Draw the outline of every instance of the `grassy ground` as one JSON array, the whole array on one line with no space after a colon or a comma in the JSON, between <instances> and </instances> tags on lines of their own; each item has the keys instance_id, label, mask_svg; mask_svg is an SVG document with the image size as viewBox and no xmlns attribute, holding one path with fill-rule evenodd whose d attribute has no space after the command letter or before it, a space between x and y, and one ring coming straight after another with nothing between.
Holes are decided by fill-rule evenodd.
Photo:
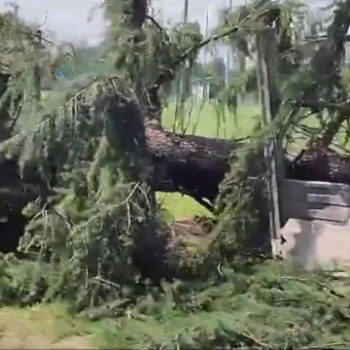
<instances>
[{"instance_id":1,"label":"grassy ground","mask_svg":"<svg viewBox=\"0 0 350 350\"><path fill-rule=\"evenodd\" d=\"M67 306L59 303L48 305L41 305L28 308L12 307L0 308L0 348L3 349L63 349L87 349L95 347L91 340L86 334L81 332L87 325L86 321L81 320L70 317Z\"/></svg>"},{"instance_id":2,"label":"grassy ground","mask_svg":"<svg viewBox=\"0 0 350 350\"><path fill-rule=\"evenodd\" d=\"M216 340L216 346L223 340L245 344L245 348L257 346L264 349L301 347L316 348L329 348L331 343L333 348L349 348L350 342L349 302L350 282L348 275L341 280L324 275L307 273L293 269L284 263L274 261L248 267L221 270L222 279L221 283L199 282L183 282L178 285L162 285L165 292L162 296L149 295L119 317L89 320L88 315L93 315L93 310L88 310L84 316L72 316L68 311L67 305L60 303L36 306L24 309L14 307L0 309L0 348L44 348L67 349L105 348L131 349L150 348L162 345L164 349L214 348L210 343L210 337Z\"/></svg>"},{"instance_id":3,"label":"grassy ground","mask_svg":"<svg viewBox=\"0 0 350 350\"><path fill-rule=\"evenodd\" d=\"M184 123L187 133L193 133L199 136L227 138L239 138L248 136L255 126L256 119L260 112L260 108L259 105L253 104L243 104L238 107L237 116L225 110L225 117L217 118L216 112L215 103L207 102L203 103L202 101L197 100L192 103L188 103L185 110L193 112L187 112ZM170 103L167 108L164 109L162 117L163 125L167 128L172 130L176 119L175 113L176 111L176 103ZM179 127L177 131L181 131Z\"/></svg>"},{"instance_id":4,"label":"grassy ground","mask_svg":"<svg viewBox=\"0 0 350 350\"><path fill-rule=\"evenodd\" d=\"M192 106L188 103L187 110L192 110L192 113L185 115L185 124L187 133L194 133L199 136L227 138L242 138L247 136L252 132L257 120L257 116L260 112L260 106L253 104L243 104L238 107L236 116L226 110L225 112L226 116L222 119L220 124L218 124L218 118L215 111L215 104L208 102L204 104L200 101L195 101ZM209 215L209 212L192 199L188 197L177 194L163 194L161 193L157 195L160 200L164 199L163 206L176 219L180 219L186 217L190 217L194 215ZM176 117L175 118L176 104L171 102L168 107L163 112L163 125L168 129L173 130ZM175 128L176 131L181 132L181 128Z\"/></svg>"},{"instance_id":5,"label":"grassy ground","mask_svg":"<svg viewBox=\"0 0 350 350\"><path fill-rule=\"evenodd\" d=\"M168 211L169 217L169 221L191 217L195 215L206 216L211 216L210 212L190 197L185 195L184 196L178 193L166 193L158 192L157 195L158 202L162 208Z\"/></svg>"}]
</instances>

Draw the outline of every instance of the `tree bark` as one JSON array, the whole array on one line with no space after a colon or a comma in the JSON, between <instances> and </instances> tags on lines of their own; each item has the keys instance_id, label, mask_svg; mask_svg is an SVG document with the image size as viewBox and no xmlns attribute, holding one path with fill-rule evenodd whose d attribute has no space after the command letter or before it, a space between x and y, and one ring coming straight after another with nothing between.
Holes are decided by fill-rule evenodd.
<instances>
[{"instance_id":1,"label":"tree bark","mask_svg":"<svg viewBox=\"0 0 350 350\"><path fill-rule=\"evenodd\" d=\"M229 163L230 155L243 143L243 139L234 141L208 138L190 135L182 135L169 132L159 127L152 127L148 126L145 130L146 139L148 150L152 160L153 170L153 175L151 179L151 185L155 191L170 192L179 192L189 195L198 201L203 204L203 199L213 203L219 191L219 185L230 168ZM0 191L10 188L16 188L22 192L22 185L33 185L31 184L23 184L19 174L19 168L16 161L0 160ZM42 190L39 187L35 190L22 196L21 204L16 205L16 210L22 208L23 201L30 200ZM6 191L9 197L12 197L11 191ZM0 198L1 202L5 198Z\"/></svg>"},{"instance_id":2,"label":"tree bark","mask_svg":"<svg viewBox=\"0 0 350 350\"><path fill-rule=\"evenodd\" d=\"M161 128L148 126L145 130L147 146L152 159L153 173L151 180L151 186L155 191L170 192L180 192L190 196L202 204L208 202L213 204L219 192L219 186L226 174L230 169L230 162L238 152L244 143L244 139L238 140L231 140L215 139L196 136L175 134ZM319 149L305 152L295 160L284 157L287 168L287 177L302 180L324 181L350 184L350 158L338 154L327 149ZM41 185L23 184L19 176L19 169L16 161L0 160L0 203L1 215L11 207L11 211L21 210L29 201L35 199L42 191Z\"/></svg>"},{"instance_id":3,"label":"tree bark","mask_svg":"<svg viewBox=\"0 0 350 350\"><path fill-rule=\"evenodd\" d=\"M243 140L237 140L233 141L218 139L214 139L190 135L182 135L171 133L160 128L147 127L146 132L147 144L153 159L154 173L152 186L156 191L171 192L179 192L189 195L202 204L206 200L213 203L219 191L219 185L230 168L229 161L232 152L239 147Z\"/></svg>"},{"instance_id":4,"label":"tree bark","mask_svg":"<svg viewBox=\"0 0 350 350\"><path fill-rule=\"evenodd\" d=\"M219 186L226 174L230 169L230 162L243 144L245 140L237 140L233 141L208 138L190 135L182 135L171 133L159 127L149 127L145 130L147 146L153 163L153 176L150 181L153 190L167 192L180 192L190 196L210 209L219 193ZM30 202L43 195L43 190L40 185L24 184L19 175L18 162L0 159L0 251L12 251L17 246L19 238L22 234L27 221L21 213L23 208ZM285 157L288 178L350 184L350 158L335 153L325 149L304 152L298 159L289 159Z\"/></svg>"},{"instance_id":5,"label":"tree bark","mask_svg":"<svg viewBox=\"0 0 350 350\"><path fill-rule=\"evenodd\" d=\"M210 210L219 190L219 185L229 168L229 159L232 151L238 146L239 142L211 139L189 135L181 135L170 133L158 127L143 127L143 120L132 105L127 104L121 110L116 99L111 99L108 111L111 117L107 118L109 131L106 135L111 146L121 150L123 154L128 154L125 164L131 180L137 181L140 177L140 173L145 173L146 177L142 180L149 185L153 191L179 192L190 195ZM28 177L27 184L20 176L19 164L16 159L8 160L0 158L0 250L4 252L14 251L18 244L19 239L23 234L27 220L22 214L23 208L30 202L39 198L45 203L48 190L44 183L40 183L40 178ZM114 112L118 108L118 118L113 118ZM210 205L204 199L212 203Z\"/></svg>"},{"instance_id":6,"label":"tree bark","mask_svg":"<svg viewBox=\"0 0 350 350\"><path fill-rule=\"evenodd\" d=\"M330 149L324 148L316 148L318 149L309 150L300 154L293 162L289 162L287 169L288 177L299 180L310 181L318 181L336 183L350 184L350 156L340 155Z\"/></svg>"}]
</instances>

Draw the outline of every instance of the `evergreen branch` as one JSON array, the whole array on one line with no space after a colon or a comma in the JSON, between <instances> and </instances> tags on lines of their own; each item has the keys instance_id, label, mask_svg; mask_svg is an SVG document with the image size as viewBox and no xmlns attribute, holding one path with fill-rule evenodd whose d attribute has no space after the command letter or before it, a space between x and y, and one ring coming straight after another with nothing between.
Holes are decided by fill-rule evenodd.
<instances>
[{"instance_id":1,"label":"evergreen branch","mask_svg":"<svg viewBox=\"0 0 350 350\"><path fill-rule=\"evenodd\" d=\"M164 37L168 43L170 43L170 39L166 31L159 23L155 18L150 15L146 14L145 19L149 20L161 33ZM129 15L133 15L133 12L129 11L124 11L125 14Z\"/></svg>"},{"instance_id":2,"label":"evergreen branch","mask_svg":"<svg viewBox=\"0 0 350 350\"><path fill-rule=\"evenodd\" d=\"M41 31L39 35L39 33L34 33L34 32L21 29L19 31L24 34L26 34L30 36L32 38L40 39L45 42L53 46L58 46L55 43L47 39L41 35Z\"/></svg>"},{"instance_id":3,"label":"evergreen branch","mask_svg":"<svg viewBox=\"0 0 350 350\"><path fill-rule=\"evenodd\" d=\"M140 182L137 182L130 192L128 196L121 202L115 205L105 207L105 211L112 212L112 210L113 210L128 204L132 197L135 193L138 188L140 188ZM100 211L99 213L95 215L85 222L79 225L74 229L78 231L88 226L94 221L99 218L100 218L101 214Z\"/></svg>"},{"instance_id":4,"label":"evergreen branch","mask_svg":"<svg viewBox=\"0 0 350 350\"><path fill-rule=\"evenodd\" d=\"M224 33L217 34L213 36L206 39L198 44L195 45L190 48L183 53L174 63L172 68L174 69L175 68L185 60L205 46L213 42L215 42L219 40L234 34L239 31L239 27L237 26L234 27L229 29L223 32Z\"/></svg>"},{"instance_id":5,"label":"evergreen branch","mask_svg":"<svg viewBox=\"0 0 350 350\"><path fill-rule=\"evenodd\" d=\"M243 29L248 21L252 21L256 25L257 22L262 19L270 12L270 9L265 9L255 15L253 19L249 13L242 19L238 25L229 28L221 33L216 34L204 40L199 43L194 45L189 48L181 55L176 59L166 68L160 71L159 75L156 79L148 89L149 100L150 100L152 106L156 107L159 111L161 106L158 95L158 92L161 86L167 82L172 80L175 76L174 71L184 62L189 58L194 55L200 50L210 44L218 41L225 38L236 34ZM161 118L158 114L157 119Z\"/></svg>"},{"instance_id":6,"label":"evergreen branch","mask_svg":"<svg viewBox=\"0 0 350 350\"><path fill-rule=\"evenodd\" d=\"M195 45L194 45L184 52L178 59L174 61L171 68L173 70L179 66L183 62L193 54L197 52L202 48L212 43L235 34L240 30L244 29L244 25L252 18L249 14L241 20L239 24L226 30L221 33L216 34ZM270 12L270 9L265 9L256 15L255 19L253 20L257 21Z\"/></svg>"},{"instance_id":7,"label":"evergreen branch","mask_svg":"<svg viewBox=\"0 0 350 350\"><path fill-rule=\"evenodd\" d=\"M336 291L331 287L324 283L311 279L302 278L294 277L286 276L288 277L283 277L282 276L281 281L295 281L303 283L309 283L311 282L317 285L322 288L327 289L331 294L340 298L345 298L345 295L341 294Z\"/></svg>"},{"instance_id":8,"label":"evergreen branch","mask_svg":"<svg viewBox=\"0 0 350 350\"><path fill-rule=\"evenodd\" d=\"M152 22L152 23L161 33L164 37L167 42L168 43L172 42L171 41L165 29L157 22L155 18L149 15L146 15L146 19Z\"/></svg>"},{"instance_id":9,"label":"evergreen branch","mask_svg":"<svg viewBox=\"0 0 350 350\"><path fill-rule=\"evenodd\" d=\"M117 289L120 290L120 286L117 284L107 280L103 279L102 277L96 276L97 277L93 277L93 280L109 286Z\"/></svg>"},{"instance_id":10,"label":"evergreen branch","mask_svg":"<svg viewBox=\"0 0 350 350\"><path fill-rule=\"evenodd\" d=\"M305 100L299 102L301 106L302 107L306 108L310 108L312 110L321 111L319 110L327 109L350 115L350 103L347 102L343 103L337 103L318 101L309 101Z\"/></svg>"},{"instance_id":11,"label":"evergreen branch","mask_svg":"<svg viewBox=\"0 0 350 350\"><path fill-rule=\"evenodd\" d=\"M309 349L307 350L314 349L328 349L335 346L350 346L350 342L348 341L344 341L342 342L337 342L331 343L315 346L309 346L306 348L301 348L299 349L304 350Z\"/></svg>"},{"instance_id":12,"label":"evergreen branch","mask_svg":"<svg viewBox=\"0 0 350 350\"><path fill-rule=\"evenodd\" d=\"M73 96L70 97L64 105L64 107L67 107L81 95L86 91L94 84L98 82L107 81L111 81L115 79L120 79L120 77L116 75L111 75L113 76L106 76L102 78L102 79L98 77L93 79L76 91Z\"/></svg>"},{"instance_id":13,"label":"evergreen branch","mask_svg":"<svg viewBox=\"0 0 350 350\"><path fill-rule=\"evenodd\" d=\"M202 48L210 43L215 42L221 39L234 34L238 32L239 28L240 27L236 26L229 29L223 32L224 33L217 34L193 46L188 49L170 65L167 69L162 71L156 80L153 84L150 90L154 89L158 90L160 86L169 80L173 79L174 74L173 73L176 68L187 59L192 55L197 52Z\"/></svg>"},{"instance_id":14,"label":"evergreen branch","mask_svg":"<svg viewBox=\"0 0 350 350\"><path fill-rule=\"evenodd\" d=\"M248 340L252 341L254 344L262 348L263 349L273 349L273 347L268 344L264 343L255 337L252 333L252 332L247 329L246 330L246 331L241 334L242 336Z\"/></svg>"},{"instance_id":15,"label":"evergreen branch","mask_svg":"<svg viewBox=\"0 0 350 350\"><path fill-rule=\"evenodd\" d=\"M158 112L161 108L161 104L158 96L158 92L161 86L167 82L172 80L175 76L174 71L185 61L191 56L197 52L202 48L206 46L211 43L234 34L238 32L239 28L240 27L236 26L229 29L220 34L217 34L193 46L188 49L179 57L175 60L173 62L168 68L161 70L157 78L148 90L148 94L151 105L155 107ZM160 114L158 113L155 119L160 120Z\"/></svg>"},{"instance_id":16,"label":"evergreen branch","mask_svg":"<svg viewBox=\"0 0 350 350\"><path fill-rule=\"evenodd\" d=\"M74 101L83 93L99 80L98 78L94 78L89 82L76 91L73 96L70 97L64 105L64 107L67 107Z\"/></svg>"},{"instance_id":17,"label":"evergreen branch","mask_svg":"<svg viewBox=\"0 0 350 350\"><path fill-rule=\"evenodd\" d=\"M21 110L22 112L23 105L20 105L17 109L15 113L15 115L10 126L10 130L11 132L12 133L16 125L21 114Z\"/></svg>"}]
</instances>

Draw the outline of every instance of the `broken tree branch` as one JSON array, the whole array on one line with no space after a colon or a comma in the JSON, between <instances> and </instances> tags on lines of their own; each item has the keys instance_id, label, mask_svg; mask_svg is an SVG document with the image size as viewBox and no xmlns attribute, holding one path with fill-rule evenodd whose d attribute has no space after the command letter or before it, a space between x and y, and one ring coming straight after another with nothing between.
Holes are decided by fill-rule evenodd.
<instances>
[{"instance_id":1,"label":"broken tree branch","mask_svg":"<svg viewBox=\"0 0 350 350\"><path fill-rule=\"evenodd\" d=\"M308 108L315 112L320 112L320 111L325 109L342 113L342 114L346 114L350 116L350 103L346 102L340 103L335 103L322 101L308 100L304 100L299 102L300 106L306 108Z\"/></svg>"},{"instance_id":2,"label":"broken tree branch","mask_svg":"<svg viewBox=\"0 0 350 350\"><path fill-rule=\"evenodd\" d=\"M151 104L156 110L160 111L161 105L158 94L160 87L167 82L173 80L175 75L175 71L181 64L198 51L205 46L211 43L219 40L234 34L238 32L239 27L235 26L235 27L229 29L220 34L217 34L191 47L187 50L179 57L175 60L174 60L170 66L160 71L158 76L151 86L148 90L149 99ZM160 118L160 114L158 112L158 118Z\"/></svg>"},{"instance_id":3,"label":"broken tree branch","mask_svg":"<svg viewBox=\"0 0 350 350\"><path fill-rule=\"evenodd\" d=\"M161 33L164 37L164 38L168 44L170 43L170 39L166 31L155 19L155 18L149 15L146 15L146 19L150 21Z\"/></svg>"}]
</instances>

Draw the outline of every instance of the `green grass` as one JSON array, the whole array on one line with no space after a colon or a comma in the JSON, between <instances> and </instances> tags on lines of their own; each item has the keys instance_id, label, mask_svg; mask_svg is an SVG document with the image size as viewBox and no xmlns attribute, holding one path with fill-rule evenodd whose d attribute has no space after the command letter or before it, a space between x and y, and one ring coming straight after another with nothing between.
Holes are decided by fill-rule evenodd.
<instances>
[{"instance_id":1,"label":"green grass","mask_svg":"<svg viewBox=\"0 0 350 350\"><path fill-rule=\"evenodd\" d=\"M239 138L248 136L252 131L256 123L256 117L260 112L260 106L251 104L243 104L238 107L237 116L225 110L225 116L220 118L217 117L215 110L215 104L210 102L203 103L200 99L193 102L193 106L190 102L186 105L187 115L183 118L185 119L186 133L190 134L194 132L195 135L207 137L234 138ZM173 130L175 118L176 104L174 103L170 103L167 108L165 108L162 114L162 125L168 129ZM221 125L218 124L218 119L221 119ZM181 132L181 130L177 127L177 131Z\"/></svg>"},{"instance_id":2,"label":"green grass","mask_svg":"<svg viewBox=\"0 0 350 350\"><path fill-rule=\"evenodd\" d=\"M157 195L158 202L163 209L167 210L170 216L169 221L188 218L196 215L205 216L209 216L213 215L205 208L190 197L185 195L182 195L178 193L166 193L158 192Z\"/></svg>"},{"instance_id":3,"label":"green grass","mask_svg":"<svg viewBox=\"0 0 350 350\"><path fill-rule=\"evenodd\" d=\"M213 103L207 102L202 105L201 101L196 100L191 108L190 104L187 105L187 110L192 110L191 114L185 116L185 124L187 127L186 133L192 133L197 123L198 124L195 130L195 135L207 137L234 138L242 138L248 136L253 130L257 120L256 117L260 112L260 105L243 104L238 107L237 116L225 110L225 121L224 119L218 127L218 118L215 112L215 107ZM173 218L178 219L189 217L196 215L211 215L208 211L190 197L180 195L176 193L171 193L167 194L159 193L158 197L161 201L164 200L162 207L168 211ZM175 103L170 103L168 107L163 110L162 117L162 125L168 129L173 130L175 119L175 113L176 107ZM176 131L181 132L181 129L177 128Z\"/></svg>"},{"instance_id":4,"label":"green grass","mask_svg":"<svg viewBox=\"0 0 350 350\"><path fill-rule=\"evenodd\" d=\"M12 307L0 310L0 315L6 323L4 328L9 327L16 331L16 321L29 323L33 333L38 333L53 341L57 341L77 335L87 340L96 348L121 348L125 349L146 348L156 348L151 340L159 346L163 343L166 349L176 349L176 341L171 348L170 341L179 340L180 348L197 348L193 346L183 346L199 334L215 334L219 329L222 335L231 340L243 334L250 336L244 339L245 345L262 347L253 341L269 344L269 348L295 348L317 346L340 342L338 348L348 347L350 339L350 327L348 311L350 286L349 279L335 280L328 276L295 269L286 263L271 261L254 265L236 266L235 270L223 268L221 273L223 277L221 283L213 283L206 281L179 282L179 284L163 284L163 294L149 294L141 299L118 317L90 320L85 316L74 316L68 312L67 304L59 303L24 308ZM1 344L0 336L0 346L5 349L6 344ZM344 297L336 296L340 292ZM214 348L209 346L199 348Z\"/></svg>"}]
</instances>

